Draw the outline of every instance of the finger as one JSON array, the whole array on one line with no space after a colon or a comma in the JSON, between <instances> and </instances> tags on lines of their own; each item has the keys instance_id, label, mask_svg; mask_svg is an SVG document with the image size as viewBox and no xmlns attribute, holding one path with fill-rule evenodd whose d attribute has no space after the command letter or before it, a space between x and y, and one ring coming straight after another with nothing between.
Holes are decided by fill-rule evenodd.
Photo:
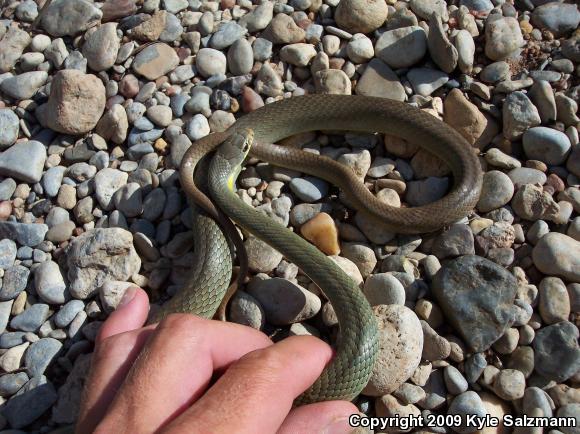
<instances>
[{"instance_id":1,"label":"finger","mask_svg":"<svg viewBox=\"0 0 580 434\"><path fill-rule=\"evenodd\" d=\"M144 325L147 319L149 308L148 295L143 289L136 287L128 287L116 310L112 312L102 326L100 330L95 343L96 347L105 339L111 336L128 331L140 328Z\"/></svg>"},{"instance_id":2,"label":"finger","mask_svg":"<svg viewBox=\"0 0 580 434\"><path fill-rule=\"evenodd\" d=\"M117 394L105 419L99 426L102 432L115 432L115 427L124 426L131 432L148 433L157 431L160 427L189 407L206 389L212 377L213 371L225 368L248 352L271 345L271 341L261 332L241 325L212 321L186 314L173 314L160 322L150 340L142 351Z\"/></svg>"},{"instance_id":3,"label":"finger","mask_svg":"<svg viewBox=\"0 0 580 434\"><path fill-rule=\"evenodd\" d=\"M142 289L135 287L129 287L125 293L117 308L103 324L96 340L95 350L92 357L90 373L85 388L77 425L77 432L91 432L106 411L116 392L154 327L139 329L146 320L148 308L148 296Z\"/></svg>"},{"instance_id":4,"label":"finger","mask_svg":"<svg viewBox=\"0 0 580 434\"><path fill-rule=\"evenodd\" d=\"M314 382L332 356L332 349L321 340L307 335L289 338L269 347L250 353L231 365L225 373L205 395L171 424L162 432L174 434L186 432L196 432L229 433L234 426L237 433L275 432L280 427L291 408L294 399Z\"/></svg>"},{"instance_id":5,"label":"finger","mask_svg":"<svg viewBox=\"0 0 580 434\"><path fill-rule=\"evenodd\" d=\"M349 415L358 414L358 410L355 405L347 401L327 401L294 408L288 415L284 421L277 434L290 434L307 433L330 434L345 434L350 433L353 429L348 422Z\"/></svg>"}]
</instances>

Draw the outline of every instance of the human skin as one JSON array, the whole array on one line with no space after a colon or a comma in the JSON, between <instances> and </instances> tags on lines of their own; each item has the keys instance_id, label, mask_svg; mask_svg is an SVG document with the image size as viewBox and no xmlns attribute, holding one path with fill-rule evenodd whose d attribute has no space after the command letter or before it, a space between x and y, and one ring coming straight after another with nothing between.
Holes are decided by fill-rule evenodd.
<instances>
[{"instance_id":1,"label":"human skin","mask_svg":"<svg viewBox=\"0 0 580 434\"><path fill-rule=\"evenodd\" d=\"M209 320L186 314L172 314L158 324L145 326L149 307L148 295L142 289L133 287L128 289L119 306L104 323L96 340L95 349L76 428L76 434L96 433L103 434L132 432L173 434L190 433L270 433L289 434L312 433L337 434L350 432L348 416L359 411L352 403L344 401L329 401L292 408L292 401L312 384L332 357L332 349L321 340L308 336L291 337L275 344L261 332L241 325Z\"/></svg>"}]
</instances>

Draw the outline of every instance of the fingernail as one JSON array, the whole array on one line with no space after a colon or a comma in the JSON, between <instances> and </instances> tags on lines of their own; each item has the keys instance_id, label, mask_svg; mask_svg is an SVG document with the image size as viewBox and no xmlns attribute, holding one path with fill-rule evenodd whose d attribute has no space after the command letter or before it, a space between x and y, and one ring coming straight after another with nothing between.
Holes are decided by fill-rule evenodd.
<instances>
[{"instance_id":1,"label":"fingernail","mask_svg":"<svg viewBox=\"0 0 580 434\"><path fill-rule=\"evenodd\" d=\"M332 421L329 425L325 427L321 434L348 434L353 431L353 427L349 423L349 418L339 418L341 419L336 419Z\"/></svg>"},{"instance_id":2,"label":"fingernail","mask_svg":"<svg viewBox=\"0 0 580 434\"><path fill-rule=\"evenodd\" d=\"M130 287L126 289L124 294L122 298L117 306L117 309L123 307L131 302L134 298L137 292L137 288L135 287Z\"/></svg>"}]
</instances>

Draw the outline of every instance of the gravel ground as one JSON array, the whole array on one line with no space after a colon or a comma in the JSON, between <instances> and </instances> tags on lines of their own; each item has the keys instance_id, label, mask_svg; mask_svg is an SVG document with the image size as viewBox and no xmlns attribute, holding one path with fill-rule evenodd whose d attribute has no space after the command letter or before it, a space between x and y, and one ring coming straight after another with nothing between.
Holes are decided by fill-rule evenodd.
<instances>
[{"instance_id":1,"label":"gravel ground","mask_svg":"<svg viewBox=\"0 0 580 434\"><path fill-rule=\"evenodd\" d=\"M188 207L175 172L186 149L201 136L228 128L238 116L277 100L310 93L373 95L408 102L455 128L478 152L485 173L482 195L472 215L435 234L412 236L387 233L344 203L338 190L321 179L250 160L237 182L241 199L315 243L356 281L372 305L380 327L381 352L371 380L356 403L369 416L419 415L564 416L580 419L580 358L578 323L580 308L580 172L579 117L580 13L576 4L543 0L353 0L208 1L196 0L0 0L0 429L0 433L45 432L75 420L96 332L127 286L135 283L149 291L152 301L160 304L183 285L193 256ZM263 330L278 339L295 334L313 334L332 342L338 330L332 307L307 276L258 239L245 237L251 268L250 281L231 301L229 320ZM443 197L452 181L446 166L437 158L396 137L367 134L330 135L312 132L293 138L294 145L349 165L381 200L395 206L417 206ZM515 428L514 433L578 434L580 428ZM440 426L411 432L477 432L466 425L459 427ZM484 434L512 432L503 426L476 431Z\"/></svg>"}]
</instances>

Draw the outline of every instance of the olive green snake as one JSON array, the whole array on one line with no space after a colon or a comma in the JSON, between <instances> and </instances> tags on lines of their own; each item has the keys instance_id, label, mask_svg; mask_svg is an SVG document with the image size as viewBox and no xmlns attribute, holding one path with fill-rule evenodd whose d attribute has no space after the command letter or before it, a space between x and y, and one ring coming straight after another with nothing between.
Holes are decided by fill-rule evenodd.
<instances>
[{"instance_id":1,"label":"olive green snake","mask_svg":"<svg viewBox=\"0 0 580 434\"><path fill-rule=\"evenodd\" d=\"M252 156L272 164L323 178L341 188L353 206L373 219L387 231L410 234L435 231L464 217L473 210L481 191L482 173L476 154L466 140L456 131L431 115L401 102L375 97L335 95L307 95L287 99L267 105L240 118L225 132L214 133L195 142L184 155L180 169L180 180L185 191L194 203L193 221L195 261L190 279L178 293L163 306L155 318L159 319L171 312L189 312L210 318L217 310L230 282L232 265L231 240L241 258L242 278L247 264L240 237L228 217L244 230L253 234L281 252L290 262L294 262L320 288L331 303L338 319L340 332L335 355L318 380L296 402L303 403L339 399L353 400L368 382L379 347L377 325L371 309L358 286L330 259L307 241L241 201L234 191L234 183L247 152ZM445 162L452 171L454 183L446 197L426 205L412 208L399 208L387 205L374 196L350 168L329 158L300 150L271 144L293 135L314 130L347 131L390 134L419 145ZM202 188L208 190L213 202L194 183L194 170L204 155L217 148Z\"/></svg>"}]
</instances>

